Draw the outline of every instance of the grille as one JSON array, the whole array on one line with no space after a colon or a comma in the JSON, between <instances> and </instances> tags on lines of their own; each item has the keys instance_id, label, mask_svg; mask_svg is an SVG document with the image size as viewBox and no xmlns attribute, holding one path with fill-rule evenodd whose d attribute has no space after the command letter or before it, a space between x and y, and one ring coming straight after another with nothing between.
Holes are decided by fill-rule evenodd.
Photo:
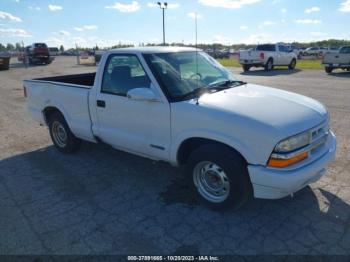
<instances>
[{"instance_id":1,"label":"grille","mask_svg":"<svg viewBox=\"0 0 350 262\"><path fill-rule=\"evenodd\" d=\"M311 130L311 154L313 154L315 153L326 143L328 135L329 135L329 128L328 123L325 123Z\"/></svg>"}]
</instances>

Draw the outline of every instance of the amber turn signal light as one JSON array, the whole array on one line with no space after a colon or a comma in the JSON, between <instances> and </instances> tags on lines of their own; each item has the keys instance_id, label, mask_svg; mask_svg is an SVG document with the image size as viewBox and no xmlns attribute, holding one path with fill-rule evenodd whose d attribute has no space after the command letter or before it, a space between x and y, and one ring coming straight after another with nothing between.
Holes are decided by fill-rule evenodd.
<instances>
[{"instance_id":1,"label":"amber turn signal light","mask_svg":"<svg viewBox=\"0 0 350 262\"><path fill-rule=\"evenodd\" d=\"M290 166L299 162L307 158L308 158L309 154L308 152L304 152L300 154L288 159L277 158L273 158L271 157L268 163L268 166L271 167L281 168Z\"/></svg>"}]
</instances>

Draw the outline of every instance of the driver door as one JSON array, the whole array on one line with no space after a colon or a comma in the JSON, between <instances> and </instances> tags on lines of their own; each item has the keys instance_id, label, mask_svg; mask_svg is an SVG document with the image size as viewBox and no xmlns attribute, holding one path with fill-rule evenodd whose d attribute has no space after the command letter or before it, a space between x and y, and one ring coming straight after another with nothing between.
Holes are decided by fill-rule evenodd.
<instances>
[{"instance_id":1,"label":"driver door","mask_svg":"<svg viewBox=\"0 0 350 262\"><path fill-rule=\"evenodd\" d=\"M133 100L127 97L128 91L135 88L149 88L157 93L154 86L151 81L136 55L122 54L111 54L106 63L100 92L96 96L96 112L98 120L98 135L101 140L117 148L134 153L152 157L154 158L167 160L170 146L170 108L169 103L161 100L160 98L155 101L139 101Z\"/></svg>"}]
</instances>

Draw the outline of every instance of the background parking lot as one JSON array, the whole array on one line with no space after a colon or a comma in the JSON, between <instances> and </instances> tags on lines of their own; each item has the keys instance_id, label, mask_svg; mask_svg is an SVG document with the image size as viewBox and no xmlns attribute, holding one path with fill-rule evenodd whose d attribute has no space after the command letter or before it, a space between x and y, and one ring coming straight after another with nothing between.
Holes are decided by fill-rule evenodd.
<instances>
[{"instance_id":1,"label":"background parking lot","mask_svg":"<svg viewBox=\"0 0 350 262\"><path fill-rule=\"evenodd\" d=\"M325 103L331 114L331 126L338 139L337 157L327 170L327 175L318 182L290 197L279 200L253 200L239 211L214 212L199 205L194 195L185 183L182 172L164 163L155 162L115 150L107 146L85 143L76 155L62 155L53 148L46 128L39 126L26 114L21 80L44 76L90 72L96 71L94 66L77 66L75 57L59 57L49 66L37 66L26 69L19 65L13 65L9 71L0 71L0 254L169 254L295 254L350 254L350 152L350 73L341 71L328 75L319 70L279 70L268 72L254 70L248 73L242 73L241 69L233 69L240 79L253 83L270 86L306 95Z\"/></svg>"}]
</instances>

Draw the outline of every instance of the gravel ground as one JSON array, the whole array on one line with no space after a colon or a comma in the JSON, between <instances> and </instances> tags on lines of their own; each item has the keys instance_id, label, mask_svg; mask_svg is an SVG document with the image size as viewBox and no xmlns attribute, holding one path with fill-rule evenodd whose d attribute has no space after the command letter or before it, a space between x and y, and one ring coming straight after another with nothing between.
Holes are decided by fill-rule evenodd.
<instances>
[{"instance_id":1,"label":"gravel ground","mask_svg":"<svg viewBox=\"0 0 350 262\"><path fill-rule=\"evenodd\" d=\"M253 200L238 212L228 211L220 213L208 210L198 204L183 179L181 171L163 163L159 163L114 150L105 145L84 144L80 152L74 155L62 155L53 148L46 128L40 126L29 118L26 112L21 80L41 76L89 72L96 70L94 66L77 66L75 58L58 57L50 66L37 66L26 69L14 63L9 71L0 71L0 254L131 254L213 254L217 255L232 254L350 254L350 153L350 73L342 72L328 75L321 71L294 71L280 70L268 73L257 70L244 74L234 68L240 79L254 83L271 86L307 95L325 103L331 112L331 126L338 138L337 160L329 166L327 174L319 181L297 193L293 198L288 197L280 200Z\"/></svg>"}]
</instances>

